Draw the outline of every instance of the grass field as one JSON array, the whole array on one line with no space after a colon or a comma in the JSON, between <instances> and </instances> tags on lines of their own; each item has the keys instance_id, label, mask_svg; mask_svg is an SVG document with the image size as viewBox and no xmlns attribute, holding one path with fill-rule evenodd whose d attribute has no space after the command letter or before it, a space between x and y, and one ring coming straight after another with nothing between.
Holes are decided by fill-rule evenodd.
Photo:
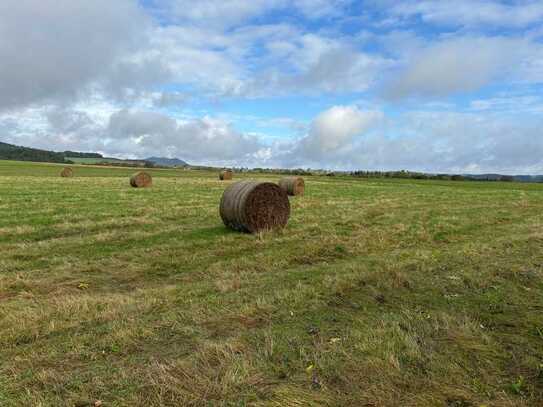
<instances>
[{"instance_id":1,"label":"grass field","mask_svg":"<svg viewBox=\"0 0 543 407\"><path fill-rule=\"evenodd\" d=\"M0 406L91 406L98 399L106 406L260 405L265 406L543 406L543 184L477 183L306 177L306 197L291 199L292 217L284 232L254 236L227 231L218 216L218 203L225 185L211 172L153 169L154 187L140 190L128 187L129 169L74 166L76 177L62 180L58 175L61 165L0 162ZM278 176L257 176L276 181Z\"/></svg>"}]
</instances>

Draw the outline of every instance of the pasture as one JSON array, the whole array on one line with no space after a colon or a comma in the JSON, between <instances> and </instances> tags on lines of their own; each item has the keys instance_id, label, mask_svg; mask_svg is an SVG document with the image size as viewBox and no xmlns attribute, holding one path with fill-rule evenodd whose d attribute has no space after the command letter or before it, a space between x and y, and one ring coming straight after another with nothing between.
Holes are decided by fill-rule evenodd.
<instances>
[{"instance_id":1,"label":"pasture","mask_svg":"<svg viewBox=\"0 0 543 407\"><path fill-rule=\"evenodd\" d=\"M284 231L254 235L236 233L223 227L217 207L227 181L219 181L217 173L180 170L152 170L152 188L131 189L127 180L135 169L74 166L74 178L59 178L60 165L0 161L0 406L93 406L98 399L105 406L259 405L264 406L530 406L543 405L543 185L536 184L354 179L345 177L305 177L306 192L304 197L291 197L291 218ZM235 175L234 180L253 178L277 182L280 175Z\"/></svg>"}]
</instances>

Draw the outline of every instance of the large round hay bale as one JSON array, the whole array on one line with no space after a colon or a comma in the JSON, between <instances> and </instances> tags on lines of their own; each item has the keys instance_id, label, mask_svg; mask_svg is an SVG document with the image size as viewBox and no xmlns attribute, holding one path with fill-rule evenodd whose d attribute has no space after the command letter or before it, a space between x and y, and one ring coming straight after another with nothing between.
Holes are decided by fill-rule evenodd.
<instances>
[{"instance_id":1,"label":"large round hay bale","mask_svg":"<svg viewBox=\"0 0 543 407\"><path fill-rule=\"evenodd\" d=\"M233 171L231 170L224 170L219 173L219 179L222 180L232 180L233 178Z\"/></svg>"},{"instance_id":2,"label":"large round hay bale","mask_svg":"<svg viewBox=\"0 0 543 407\"><path fill-rule=\"evenodd\" d=\"M64 167L60 174L61 177L72 177L74 173L72 168L70 167Z\"/></svg>"},{"instance_id":3,"label":"large round hay bale","mask_svg":"<svg viewBox=\"0 0 543 407\"><path fill-rule=\"evenodd\" d=\"M286 177L281 179L278 184L288 195L295 196L300 195L304 195L305 189L305 183L302 177L291 176L293 177Z\"/></svg>"},{"instance_id":4,"label":"large round hay bale","mask_svg":"<svg viewBox=\"0 0 543 407\"><path fill-rule=\"evenodd\" d=\"M133 175L130 179L130 184L132 187L139 188L150 187L152 184L152 179L151 175L147 173L142 171L143 172L138 172Z\"/></svg>"},{"instance_id":5,"label":"large round hay bale","mask_svg":"<svg viewBox=\"0 0 543 407\"><path fill-rule=\"evenodd\" d=\"M244 232L255 233L263 231L283 228L287 224L290 214L290 206L287 194L278 185L268 182L246 181L242 181L231 185L224 191L220 204L220 215L223 221L226 226L235 230Z\"/></svg>"}]
</instances>

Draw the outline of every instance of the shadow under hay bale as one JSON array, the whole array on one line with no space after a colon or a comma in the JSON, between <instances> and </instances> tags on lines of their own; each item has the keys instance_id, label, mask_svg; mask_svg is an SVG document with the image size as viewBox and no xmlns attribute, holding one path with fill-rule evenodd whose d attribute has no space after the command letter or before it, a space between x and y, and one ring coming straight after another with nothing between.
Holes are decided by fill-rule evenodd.
<instances>
[{"instance_id":1,"label":"shadow under hay bale","mask_svg":"<svg viewBox=\"0 0 543 407\"><path fill-rule=\"evenodd\" d=\"M224 192L220 204L220 215L225 225L234 230L242 232L256 233L262 231L280 229L286 226L290 215L290 204L286 192L277 185L269 182L247 181L242 181L229 186Z\"/></svg>"},{"instance_id":2,"label":"shadow under hay bale","mask_svg":"<svg viewBox=\"0 0 543 407\"><path fill-rule=\"evenodd\" d=\"M152 179L151 175L145 172L139 172L135 174L130 178L130 185L133 187L137 188L141 188L150 187L152 184Z\"/></svg>"},{"instance_id":3,"label":"shadow under hay bale","mask_svg":"<svg viewBox=\"0 0 543 407\"><path fill-rule=\"evenodd\" d=\"M60 176L63 177L73 177L74 173L73 169L69 167L66 167L61 171Z\"/></svg>"},{"instance_id":4,"label":"shadow under hay bale","mask_svg":"<svg viewBox=\"0 0 543 407\"><path fill-rule=\"evenodd\" d=\"M219 179L222 180L232 180L233 178L233 171L231 170L224 170L219 173Z\"/></svg>"},{"instance_id":5,"label":"shadow under hay bale","mask_svg":"<svg viewBox=\"0 0 543 407\"><path fill-rule=\"evenodd\" d=\"M304 195L305 191L305 183L303 177L285 177L280 180L278 184L288 195L295 196L300 196Z\"/></svg>"}]
</instances>

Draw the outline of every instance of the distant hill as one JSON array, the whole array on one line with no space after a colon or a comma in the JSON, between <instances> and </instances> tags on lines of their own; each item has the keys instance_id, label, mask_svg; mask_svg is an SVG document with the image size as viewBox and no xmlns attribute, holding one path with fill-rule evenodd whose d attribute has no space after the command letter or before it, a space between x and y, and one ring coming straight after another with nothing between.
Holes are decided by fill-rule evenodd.
<instances>
[{"instance_id":1,"label":"distant hill","mask_svg":"<svg viewBox=\"0 0 543 407\"><path fill-rule=\"evenodd\" d=\"M53 152L49 151L13 145L11 144L0 142L0 159L9 160L27 161L46 162L60 163L65 162L65 157L64 153Z\"/></svg>"},{"instance_id":2,"label":"distant hill","mask_svg":"<svg viewBox=\"0 0 543 407\"><path fill-rule=\"evenodd\" d=\"M188 166L188 163L180 159L176 158L154 157L149 157L151 158L146 158L145 161L148 161L153 163L156 165L166 167L181 167Z\"/></svg>"},{"instance_id":3,"label":"distant hill","mask_svg":"<svg viewBox=\"0 0 543 407\"><path fill-rule=\"evenodd\" d=\"M98 153L89 153L69 151L59 152L49 151L14 145L6 143L0 142L0 160L29 161L40 162L63 163L88 164L93 165L113 165L131 167L151 167L155 165L164 165L145 160L124 160L115 158L103 157L103 155ZM187 165L184 161L172 159L173 165ZM157 160L169 160L165 159L157 158Z\"/></svg>"}]
</instances>

